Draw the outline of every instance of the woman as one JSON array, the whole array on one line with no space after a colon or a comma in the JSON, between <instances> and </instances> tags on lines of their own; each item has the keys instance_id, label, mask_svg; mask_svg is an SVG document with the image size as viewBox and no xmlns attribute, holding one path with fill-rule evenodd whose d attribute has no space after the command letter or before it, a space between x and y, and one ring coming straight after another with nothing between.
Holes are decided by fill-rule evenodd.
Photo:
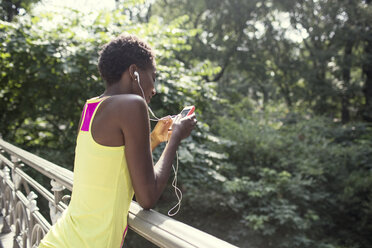
<instances>
[{"instance_id":1,"label":"woman","mask_svg":"<svg viewBox=\"0 0 372 248\"><path fill-rule=\"evenodd\" d=\"M127 217L130 204L134 193L138 203L145 209L151 209L157 201L165 187L168 179L176 151L182 139L188 137L195 126L197 121L194 115L176 119L173 123L170 117L161 119L151 135L147 105L156 93L154 86L156 71L156 66L152 49L144 42L133 36L120 36L104 46L101 50L98 65L101 76L106 84L106 90L101 96L88 100L84 107L80 122L75 154L74 181L71 201L67 209L40 243L39 248L50 247L95 247L99 248L108 247L122 247L127 230ZM167 140L169 135L168 130L172 124L172 132L160 159L154 167L151 152L158 144Z\"/></svg>"}]
</instances>

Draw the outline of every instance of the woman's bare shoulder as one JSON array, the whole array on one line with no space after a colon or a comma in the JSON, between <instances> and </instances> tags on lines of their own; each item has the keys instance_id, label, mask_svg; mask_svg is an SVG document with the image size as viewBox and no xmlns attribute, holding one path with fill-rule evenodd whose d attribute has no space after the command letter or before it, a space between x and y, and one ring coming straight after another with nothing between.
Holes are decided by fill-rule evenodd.
<instances>
[{"instance_id":1,"label":"woman's bare shoulder","mask_svg":"<svg viewBox=\"0 0 372 248\"><path fill-rule=\"evenodd\" d=\"M133 118L139 118L144 119L147 115L147 108L146 103L143 98L137 95L133 94L123 94L119 95L115 95L106 100L107 101L106 106L106 111L112 112L115 117L115 119L118 118L119 120L123 118L128 119L128 117Z\"/></svg>"},{"instance_id":2,"label":"woman's bare shoulder","mask_svg":"<svg viewBox=\"0 0 372 248\"><path fill-rule=\"evenodd\" d=\"M137 95L133 94L121 94L119 95L114 95L107 99L106 101L109 106L114 110L127 111L129 111L134 108L141 108L146 107L146 104L143 98Z\"/></svg>"}]
</instances>

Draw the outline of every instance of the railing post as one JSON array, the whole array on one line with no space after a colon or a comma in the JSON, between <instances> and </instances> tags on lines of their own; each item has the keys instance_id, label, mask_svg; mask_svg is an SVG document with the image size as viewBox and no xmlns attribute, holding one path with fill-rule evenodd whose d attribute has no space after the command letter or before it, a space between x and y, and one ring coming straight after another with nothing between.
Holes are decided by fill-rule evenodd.
<instances>
[{"instance_id":1,"label":"railing post","mask_svg":"<svg viewBox=\"0 0 372 248\"><path fill-rule=\"evenodd\" d=\"M28 201L27 207L31 213L32 213L39 210L39 208L37 206L37 202L36 200L38 197L32 190L28 195L27 197Z\"/></svg>"},{"instance_id":2,"label":"railing post","mask_svg":"<svg viewBox=\"0 0 372 248\"><path fill-rule=\"evenodd\" d=\"M3 171L4 175L3 179L3 183L4 187L6 185L6 181L10 180L10 169L6 166L4 166ZM5 187L3 190L5 191Z\"/></svg>"},{"instance_id":3,"label":"railing post","mask_svg":"<svg viewBox=\"0 0 372 248\"><path fill-rule=\"evenodd\" d=\"M14 168L12 170L12 180L14 185L15 191L19 190L21 184L22 178L16 173L15 169L22 166L21 161L19 158L13 155L11 155L11 160L14 166Z\"/></svg>"},{"instance_id":4,"label":"railing post","mask_svg":"<svg viewBox=\"0 0 372 248\"><path fill-rule=\"evenodd\" d=\"M2 190L3 198L7 197L3 194L5 194L5 188L7 184L6 181L10 180L10 169L6 166L5 165L3 170L4 176L2 180L3 180L3 184L4 188ZM10 233L11 231L10 227L6 220L6 218L10 211L9 209L5 209L5 214L3 220L3 227L1 231L1 233L6 234L6 233ZM4 201L6 201L6 199L1 199ZM9 206L2 206L7 208ZM9 201L11 200L10 198Z\"/></svg>"},{"instance_id":5,"label":"railing post","mask_svg":"<svg viewBox=\"0 0 372 248\"><path fill-rule=\"evenodd\" d=\"M30 189L28 184L22 178L17 172L16 174L16 169L18 168L20 169L24 167L25 165L25 164L20 162L22 160L18 160L19 162L13 165L15 165L15 167L12 176L13 174L15 178L13 179L14 183L16 179L17 181L18 186L17 184L16 190L19 190L21 185L22 184L27 195L30 193Z\"/></svg>"},{"instance_id":6,"label":"railing post","mask_svg":"<svg viewBox=\"0 0 372 248\"><path fill-rule=\"evenodd\" d=\"M28 240L26 241L30 242L30 237L32 236L33 230L38 224L36 223L33 217L33 213L36 211L39 211L39 208L37 207L37 203L36 199L39 197L32 191L30 191L30 192L27 196L27 198L28 202L27 207L30 212L29 226L28 233Z\"/></svg>"},{"instance_id":7,"label":"railing post","mask_svg":"<svg viewBox=\"0 0 372 248\"><path fill-rule=\"evenodd\" d=\"M0 149L0 154L4 154L5 153L4 148L3 150L1 146ZM0 169L2 169L3 163L2 159L1 161L0 159ZM1 136L0 138L1 140Z\"/></svg>"},{"instance_id":8,"label":"railing post","mask_svg":"<svg viewBox=\"0 0 372 248\"><path fill-rule=\"evenodd\" d=\"M63 185L62 185L54 180L53 178L51 181L52 190L54 193L54 203L49 202L50 213L51 221L52 219L52 224L55 224L57 220L58 220L62 213L58 211L58 210L57 206L62 199L63 197L63 192L62 192L64 189Z\"/></svg>"}]
</instances>

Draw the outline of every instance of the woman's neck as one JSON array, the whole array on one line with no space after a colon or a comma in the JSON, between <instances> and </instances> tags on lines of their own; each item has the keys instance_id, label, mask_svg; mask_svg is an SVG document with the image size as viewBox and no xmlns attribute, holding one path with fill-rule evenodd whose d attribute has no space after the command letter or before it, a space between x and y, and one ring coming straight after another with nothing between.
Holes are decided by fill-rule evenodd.
<instances>
[{"instance_id":1,"label":"woman's neck","mask_svg":"<svg viewBox=\"0 0 372 248\"><path fill-rule=\"evenodd\" d=\"M118 82L106 87L106 89L102 95L100 97L116 95L123 94L132 94L133 92L132 88L130 87L130 83L126 83Z\"/></svg>"}]
</instances>

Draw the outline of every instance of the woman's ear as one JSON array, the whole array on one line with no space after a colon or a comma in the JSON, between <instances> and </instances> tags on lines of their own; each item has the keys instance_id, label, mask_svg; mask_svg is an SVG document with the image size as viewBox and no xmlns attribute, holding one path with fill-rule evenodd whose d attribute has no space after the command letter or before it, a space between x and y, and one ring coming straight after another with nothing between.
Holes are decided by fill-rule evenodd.
<instances>
[{"instance_id":1,"label":"woman's ear","mask_svg":"<svg viewBox=\"0 0 372 248\"><path fill-rule=\"evenodd\" d=\"M136 71L138 74L138 69L136 65L134 64L133 64L129 66L129 72L131 79L135 81L137 80L137 76L135 74Z\"/></svg>"}]
</instances>

